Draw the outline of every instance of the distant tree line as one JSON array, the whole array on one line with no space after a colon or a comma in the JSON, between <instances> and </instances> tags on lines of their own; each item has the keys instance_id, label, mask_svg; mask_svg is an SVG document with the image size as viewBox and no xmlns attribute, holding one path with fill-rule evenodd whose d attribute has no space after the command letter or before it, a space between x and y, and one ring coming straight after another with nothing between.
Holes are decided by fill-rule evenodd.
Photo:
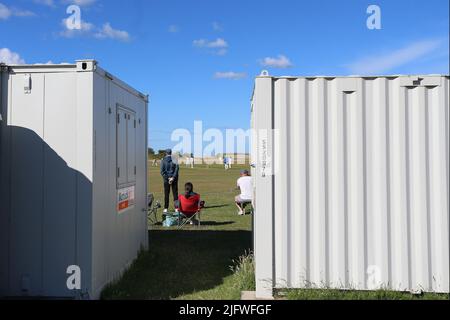
<instances>
[{"instance_id":1,"label":"distant tree line","mask_svg":"<svg viewBox=\"0 0 450 320\"><path fill-rule=\"evenodd\" d=\"M148 155L149 159L153 160L154 159L162 159L165 155L165 151L167 150L161 150L155 151L155 149L150 147L149 149L148 147ZM190 154L186 154L176 153L174 155L178 156L180 158L184 158L194 156Z\"/></svg>"},{"instance_id":2,"label":"distant tree line","mask_svg":"<svg viewBox=\"0 0 450 320\"><path fill-rule=\"evenodd\" d=\"M149 159L160 159L164 157L165 151L166 150L158 150L156 153L155 149L151 148L148 148L148 155Z\"/></svg>"}]
</instances>

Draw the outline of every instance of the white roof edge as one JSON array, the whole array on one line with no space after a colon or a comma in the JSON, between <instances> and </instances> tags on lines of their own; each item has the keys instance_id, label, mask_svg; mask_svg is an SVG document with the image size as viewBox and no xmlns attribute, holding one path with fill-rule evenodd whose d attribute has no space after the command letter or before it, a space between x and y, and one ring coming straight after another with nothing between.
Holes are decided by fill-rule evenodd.
<instances>
[{"instance_id":1,"label":"white roof edge","mask_svg":"<svg viewBox=\"0 0 450 320\"><path fill-rule=\"evenodd\" d=\"M135 95L143 99L147 102L149 102L149 95L143 93L139 91L120 79L99 66L97 66L95 72L101 76L109 79L123 89L129 91L130 93Z\"/></svg>"},{"instance_id":2,"label":"white roof edge","mask_svg":"<svg viewBox=\"0 0 450 320\"><path fill-rule=\"evenodd\" d=\"M255 80L260 79L270 79L274 80L291 79L327 79L334 78L332 79L341 78L346 79L353 78L357 79L366 78L388 78L415 77L413 78L420 77L450 77L450 75L440 74L412 74L408 75L371 75L361 76L357 75L341 76L271 76L263 75L255 77ZM254 101L255 93L255 87L254 85L251 101L252 102Z\"/></svg>"},{"instance_id":3,"label":"white roof edge","mask_svg":"<svg viewBox=\"0 0 450 320\"><path fill-rule=\"evenodd\" d=\"M12 72L37 73L41 71L52 72L94 72L100 75L100 76L108 78L122 88L139 97L143 98L147 103L149 99L149 95L141 92L135 89L131 86L126 83L99 66L97 61L93 59L84 59L80 60L76 60L76 63L72 64L68 64L64 63L60 64L3 64L12 70ZM81 64L85 62L88 63L93 67L86 70L79 68L80 63Z\"/></svg>"},{"instance_id":4,"label":"white roof edge","mask_svg":"<svg viewBox=\"0 0 450 320\"><path fill-rule=\"evenodd\" d=\"M40 68L41 69L56 69L54 70L61 69L74 69L78 66L75 64L8 64L4 65L14 70L31 70Z\"/></svg>"},{"instance_id":5,"label":"white roof edge","mask_svg":"<svg viewBox=\"0 0 450 320\"><path fill-rule=\"evenodd\" d=\"M323 78L382 78L405 77L449 77L449 74L395 74L391 75L350 75L346 76L342 75L320 75L316 76L312 75L296 76L255 76L256 79L262 78L283 79L300 79Z\"/></svg>"}]
</instances>

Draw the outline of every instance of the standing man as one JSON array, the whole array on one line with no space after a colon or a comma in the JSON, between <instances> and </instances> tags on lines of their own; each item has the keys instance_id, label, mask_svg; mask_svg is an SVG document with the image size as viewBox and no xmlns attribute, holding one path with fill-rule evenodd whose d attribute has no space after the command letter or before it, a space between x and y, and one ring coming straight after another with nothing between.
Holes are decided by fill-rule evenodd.
<instances>
[{"instance_id":1,"label":"standing man","mask_svg":"<svg viewBox=\"0 0 450 320\"><path fill-rule=\"evenodd\" d=\"M163 177L164 189L164 213L167 213L169 208L170 189L172 189L173 196L174 202L178 200L178 185L179 169L179 165L173 161L172 156L172 151L169 149L165 151L165 156L161 162L161 176Z\"/></svg>"},{"instance_id":2,"label":"standing man","mask_svg":"<svg viewBox=\"0 0 450 320\"><path fill-rule=\"evenodd\" d=\"M252 203L253 195L253 181L248 170L242 170L240 177L237 182L237 186L240 191L240 195L235 197L235 203L239 210L238 213L240 215L245 215L245 207Z\"/></svg>"}]
</instances>

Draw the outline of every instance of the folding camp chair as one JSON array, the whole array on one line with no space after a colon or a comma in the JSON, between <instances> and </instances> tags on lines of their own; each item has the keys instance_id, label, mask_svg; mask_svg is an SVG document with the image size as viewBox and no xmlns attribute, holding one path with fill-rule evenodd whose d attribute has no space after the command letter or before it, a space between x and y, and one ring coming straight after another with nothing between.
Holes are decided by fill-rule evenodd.
<instances>
[{"instance_id":1,"label":"folding camp chair","mask_svg":"<svg viewBox=\"0 0 450 320\"><path fill-rule=\"evenodd\" d=\"M205 206L205 201L201 201L199 205L199 210L193 215L189 217L181 212L178 212L178 228L181 229L196 218L198 222L197 226L200 227L201 225L201 212L202 210ZM179 209L179 203L177 200L175 203L175 207Z\"/></svg>"},{"instance_id":2,"label":"folding camp chair","mask_svg":"<svg viewBox=\"0 0 450 320\"><path fill-rule=\"evenodd\" d=\"M251 208L249 212L251 214L253 214L253 205L252 201L250 201L246 202L242 203L242 204L244 215L246 214L246 210L247 206L250 206Z\"/></svg>"},{"instance_id":3,"label":"folding camp chair","mask_svg":"<svg viewBox=\"0 0 450 320\"><path fill-rule=\"evenodd\" d=\"M158 223L157 214L159 208L160 210L161 206L161 205L159 201L155 201L154 196L153 194L148 194L148 221L152 224L156 224Z\"/></svg>"}]
</instances>

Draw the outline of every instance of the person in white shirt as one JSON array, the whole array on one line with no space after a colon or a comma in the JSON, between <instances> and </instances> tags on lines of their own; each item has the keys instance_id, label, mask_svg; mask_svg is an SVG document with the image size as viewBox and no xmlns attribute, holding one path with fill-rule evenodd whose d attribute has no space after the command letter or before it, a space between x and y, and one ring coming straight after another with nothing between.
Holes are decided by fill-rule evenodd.
<instances>
[{"instance_id":1,"label":"person in white shirt","mask_svg":"<svg viewBox=\"0 0 450 320\"><path fill-rule=\"evenodd\" d=\"M240 177L237 182L237 186L240 190L240 195L236 196L235 201L236 205L239 209L238 214L241 215L245 215L245 208L247 205L252 203L253 195L253 183L252 178L248 170L243 170Z\"/></svg>"},{"instance_id":2,"label":"person in white shirt","mask_svg":"<svg viewBox=\"0 0 450 320\"><path fill-rule=\"evenodd\" d=\"M229 158L225 157L223 158L223 162L225 170L228 170L229 168Z\"/></svg>"}]
</instances>

